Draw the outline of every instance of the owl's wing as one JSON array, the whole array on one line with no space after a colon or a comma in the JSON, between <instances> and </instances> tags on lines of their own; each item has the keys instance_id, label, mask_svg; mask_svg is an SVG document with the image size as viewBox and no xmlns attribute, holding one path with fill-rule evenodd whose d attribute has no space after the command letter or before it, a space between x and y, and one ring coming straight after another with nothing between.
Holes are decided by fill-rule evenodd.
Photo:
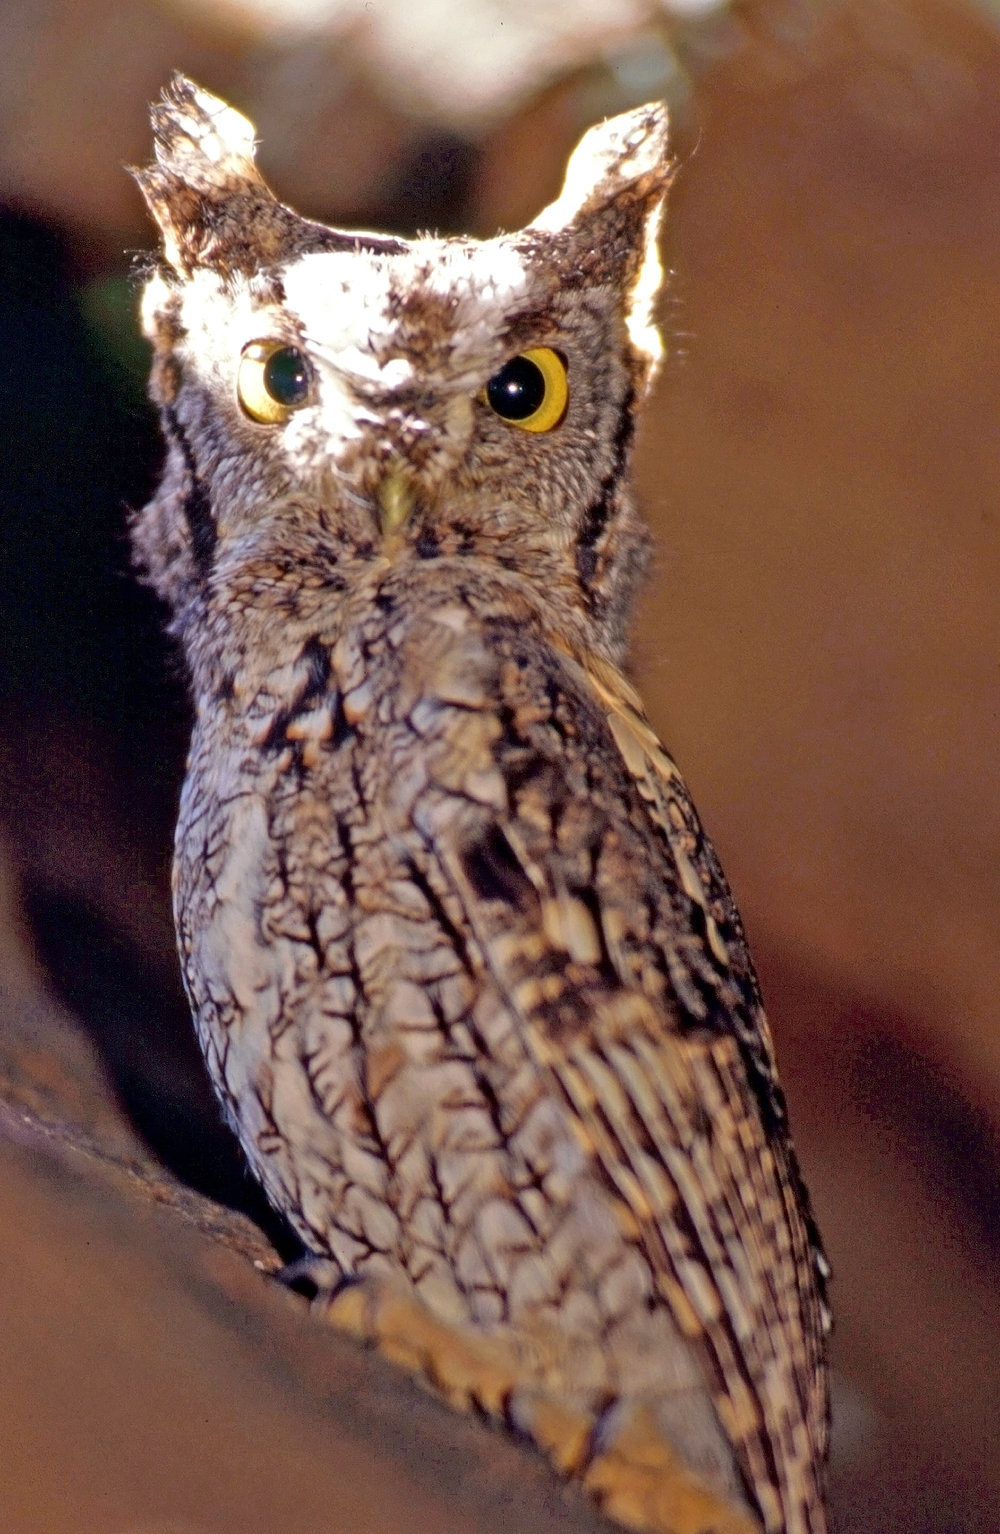
<instances>
[{"instance_id":1,"label":"owl's wing","mask_svg":"<svg viewBox=\"0 0 1000 1534\"><path fill-rule=\"evenodd\" d=\"M510 632L501 637L499 727L491 750L508 792L506 814L475 816L475 839L451 850L439 840L433 850L537 1063L569 1107L580 1136L631 1219L666 1303L684 1334L702 1351L719 1416L732 1441L768 1531L817 1534L825 1528L822 1480L828 1430L823 1262L791 1142L766 1019L734 902L676 768L645 721L636 694L606 663L546 653Z\"/></svg>"},{"instance_id":2,"label":"owl's wing","mask_svg":"<svg viewBox=\"0 0 1000 1534\"><path fill-rule=\"evenodd\" d=\"M727 1404L718 1403L728 1432L745 1446L751 1477L759 1496L783 1459L788 1501L808 1514L803 1522L786 1506L783 1527L814 1527L808 1512L821 1516L822 1489L814 1485L815 1465L825 1460L829 1433L825 1338L831 1326L824 1291L828 1269L790 1138L771 1036L739 915L713 847L704 833L682 777L644 717L640 701L624 678L593 656L585 668L619 751L674 861L677 879L690 903L690 921L718 978L701 1002L708 1014L722 1006L722 1031L682 1039L658 1027L637 1030L615 1053L617 1089L601 1107L615 1106L619 1148L601 1151L605 1164L627 1144L627 1162L636 1171L651 1158L641 1141L642 1127L652 1136L654 1162L662 1160L670 1182L665 1203L651 1215L675 1284L679 1283L726 1381ZM715 1292L697 1306L704 1271L713 1274ZM677 1205L695 1228L678 1240ZM761 1499L766 1525L783 1514L766 1498ZM754 1379L770 1378L767 1400L755 1399ZM695 1285L683 1284L683 1267L695 1260ZM631 1144L621 1138L631 1124ZM707 1114L711 1133L701 1132Z\"/></svg>"}]
</instances>

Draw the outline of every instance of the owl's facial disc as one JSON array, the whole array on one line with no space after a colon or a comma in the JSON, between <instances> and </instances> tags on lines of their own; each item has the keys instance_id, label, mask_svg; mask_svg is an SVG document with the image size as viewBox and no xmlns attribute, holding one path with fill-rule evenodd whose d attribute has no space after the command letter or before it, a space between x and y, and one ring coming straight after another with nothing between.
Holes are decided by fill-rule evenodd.
<instances>
[{"instance_id":1,"label":"owl's facial disc","mask_svg":"<svg viewBox=\"0 0 1000 1534\"><path fill-rule=\"evenodd\" d=\"M253 558L283 571L286 545L309 551L288 568L311 591L308 568L379 557L483 561L502 571L531 570L546 612L558 604L568 619L583 606L611 649L622 646L628 596L641 566L643 540L628 491L627 474L636 411L656 364L657 345L649 308L660 276L654 238L671 170L663 109L653 103L588 132L571 161L562 195L525 229L483 241L354 234L304 220L274 198L254 165L254 130L245 118L187 81L177 79L155 111L156 161L137 176L163 237L162 260L148 280L143 301L144 329L156 348L151 390L161 407L170 451L161 492L146 514L140 541L157 589L186 614L194 594L218 591Z\"/></svg>"}]
</instances>

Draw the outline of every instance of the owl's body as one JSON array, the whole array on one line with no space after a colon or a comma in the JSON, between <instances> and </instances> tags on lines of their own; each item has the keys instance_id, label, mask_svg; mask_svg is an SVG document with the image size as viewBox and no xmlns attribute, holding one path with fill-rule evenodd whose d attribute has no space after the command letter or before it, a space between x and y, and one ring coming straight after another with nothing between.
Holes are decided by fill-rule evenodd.
<instances>
[{"instance_id":1,"label":"owl's body","mask_svg":"<svg viewBox=\"0 0 1000 1534\"><path fill-rule=\"evenodd\" d=\"M819 1256L787 1129L765 1020L736 911L684 788L620 673L627 606L645 544L625 481L635 410L656 356L647 310L655 289L655 228L668 177L661 112L651 108L594 131L561 200L524 233L484 243L347 236L301 220L272 200L253 167L250 125L215 99L179 80L155 116L159 164L139 179L164 233L167 264L148 284L145 312L170 451L161 491L136 526L139 553L173 613L189 661L198 715L177 834L175 905L186 982L212 1078L256 1174L310 1251L351 1287L333 1303L395 1356L520 1425L625 1521L663 1531L822 1531L827 1408ZM516 393L533 369L569 396L527 415Z\"/></svg>"}]
</instances>

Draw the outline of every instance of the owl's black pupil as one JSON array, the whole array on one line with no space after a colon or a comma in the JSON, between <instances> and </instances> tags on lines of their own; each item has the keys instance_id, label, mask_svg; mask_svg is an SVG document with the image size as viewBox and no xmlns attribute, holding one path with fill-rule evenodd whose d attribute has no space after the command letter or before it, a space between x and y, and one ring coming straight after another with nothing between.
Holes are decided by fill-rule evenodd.
<instances>
[{"instance_id":1,"label":"owl's black pupil","mask_svg":"<svg viewBox=\"0 0 1000 1534\"><path fill-rule=\"evenodd\" d=\"M487 383L486 392L489 403L493 410L505 420L523 420L534 414L542 405L546 391L545 379L539 367L527 357L521 356L512 359Z\"/></svg>"},{"instance_id":2,"label":"owl's black pupil","mask_svg":"<svg viewBox=\"0 0 1000 1534\"><path fill-rule=\"evenodd\" d=\"M268 394L280 405L294 407L303 403L309 393L310 381L308 365L303 353L296 348L288 346L279 348L270 355L264 365L263 382Z\"/></svg>"}]
</instances>

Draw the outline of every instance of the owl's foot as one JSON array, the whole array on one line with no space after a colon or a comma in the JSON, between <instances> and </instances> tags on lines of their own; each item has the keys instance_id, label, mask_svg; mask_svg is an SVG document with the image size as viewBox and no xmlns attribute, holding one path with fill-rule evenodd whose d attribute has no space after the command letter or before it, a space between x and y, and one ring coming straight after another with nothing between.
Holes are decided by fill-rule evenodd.
<instances>
[{"instance_id":1,"label":"owl's foot","mask_svg":"<svg viewBox=\"0 0 1000 1534\"><path fill-rule=\"evenodd\" d=\"M713 1492L687 1465L659 1429L648 1406L640 1403L624 1416L617 1407L613 1414L617 1421L614 1433L597 1433L599 1446L580 1477L608 1515L630 1528L673 1534L761 1534L760 1524L748 1511L739 1509Z\"/></svg>"},{"instance_id":2,"label":"owl's foot","mask_svg":"<svg viewBox=\"0 0 1000 1534\"><path fill-rule=\"evenodd\" d=\"M507 1418L507 1403L519 1379L515 1351L504 1340L449 1326L437 1319L416 1296L384 1279L365 1278L341 1288L328 1302L325 1312L331 1324L376 1347L382 1355L428 1385L458 1410L477 1410L496 1421Z\"/></svg>"},{"instance_id":3,"label":"owl's foot","mask_svg":"<svg viewBox=\"0 0 1000 1534\"><path fill-rule=\"evenodd\" d=\"M606 1514L629 1528L653 1534L761 1534L756 1521L715 1494L690 1470L659 1430L648 1408L640 1405L627 1413L618 1408L600 1418L527 1383L523 1350L514 1336L480 1333L439 1321L416 1296L386 1280L370 1278L320 1292L319 1283L328 1264L309 1269L307 1259L301 1275L317 1285L316 1305L323 1304L330 1323L371 1345L459 1410L474 1410L515 1428L542 1450L562 1476L582 1482Z\"/></svg>"}]
</instances>

